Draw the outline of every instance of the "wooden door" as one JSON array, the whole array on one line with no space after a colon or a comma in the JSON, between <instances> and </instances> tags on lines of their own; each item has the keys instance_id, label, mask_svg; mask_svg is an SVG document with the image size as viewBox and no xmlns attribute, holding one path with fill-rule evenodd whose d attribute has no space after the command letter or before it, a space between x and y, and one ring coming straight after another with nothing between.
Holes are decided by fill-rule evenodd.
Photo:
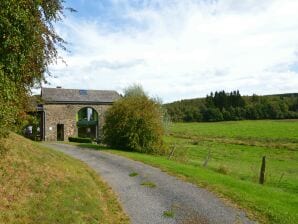
<instances>
[{"instance_id":1,"label":"wooden door","mask_svg":"<svg viewBox=\"0 0 298 224\"><path fill-rule=\"evenodd\" d=\"M57 124L57 141L64 141L64 124Z\"/></svg>"}]
</instances>

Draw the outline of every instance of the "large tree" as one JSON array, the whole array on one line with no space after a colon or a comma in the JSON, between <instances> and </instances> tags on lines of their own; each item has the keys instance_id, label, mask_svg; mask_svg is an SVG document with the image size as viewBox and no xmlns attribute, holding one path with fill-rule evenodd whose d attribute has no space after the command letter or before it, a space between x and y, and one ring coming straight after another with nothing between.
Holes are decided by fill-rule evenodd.
<instances>
[{"instance_id":1,"label":"large tree","mask_svg":"<svg viewBox=\"0 0 298 224\"><path fill-rule=\"evenodd\" d=\"M31 88L39 86L42 81L45 81L45 76L48 72L48 68L49 64L57 60L58 53L57 49L60 48L64 49L64 40L55 32L53 24L62 18L64 9L63 0L1 0L0 3L0 137L17 125L18 121L22 119L27 106Z\"/></svg>"}]
</instances>

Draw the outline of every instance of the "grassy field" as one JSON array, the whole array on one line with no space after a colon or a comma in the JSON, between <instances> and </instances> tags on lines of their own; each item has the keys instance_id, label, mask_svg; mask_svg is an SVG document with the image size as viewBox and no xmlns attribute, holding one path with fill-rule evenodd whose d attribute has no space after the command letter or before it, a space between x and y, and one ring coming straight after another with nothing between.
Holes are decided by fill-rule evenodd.
<instances>
[{"instance_id":1,"label":"grassy field","mask_svg":"<svg viewBox=\"0 0 298 224\"><path fill-rule=\"evenodd\" d=\"M129 223L128 217L124 214L115 196L109 187L90 169L86 165L63 154L46 148L39 144L23 138L15 134L10 134L9 139L3 140L6 150L1 149L0 162L0 223L73 223L104 223L108 224L121 223Z\"/></svg>"},{"instance_id":2,"label":"grassy field","mask_svg":"<svg viewBox=\"0 0 298 224\"><path fill-rule=\"evenodd\" d=\"M224 138L247 139L252 139L262 141L270 141L291 142L298 143L298 120L261 120L251 121L246 120L246 121L212 122L192 123L175 123L171 128L171 132L174 133L193 135L204 137L220 137Z\"/></svg>"},{"instance_id":3,"label":"grassy field","mask_svg":"<svg viewBox=\"0 0 298 224\"><path fill-rule=\"evenodd\" d=\"M173 157L148 155L138 153L109 150L110 152L118 154L159 167L163 170L180 177L188 181L204 187L214 192L226 201L244 209L248 212L250 216L262 223L286 223L291 224L298 223L298 120L286 121L271 121L246 121L230 122L208 123L177 123L172 125L169 135L164 139L170 146L176 148ZM267 163L265 176L266 178L264 185L257 184L260 170L262 156L266 156ZM202 166L210 150L210 159L206 167Z\"/></svg>"},{"instance_id":4,"label":"grassy field","mask_svg":"<svg viewBox=\"0 0 298 224\"><path fill-rule=\"evenodd\" d=\"M182 123L177 123L172 126L170 132L170 136L165 139L170 144L176 144L188 151L188 163L197 166L202 165L206 158L210 149L211 159L208 165L209 169L219 172L221 171L228 175L238 179L250 181L254 183L258 183L259 172L262 156L266 156L267 161L266 186L276 187L286 192L298 194L298 120L265 120L261 121L246 121L230 122L208 123L194 123L190 124Z\"/></svg>"}]
</instances>

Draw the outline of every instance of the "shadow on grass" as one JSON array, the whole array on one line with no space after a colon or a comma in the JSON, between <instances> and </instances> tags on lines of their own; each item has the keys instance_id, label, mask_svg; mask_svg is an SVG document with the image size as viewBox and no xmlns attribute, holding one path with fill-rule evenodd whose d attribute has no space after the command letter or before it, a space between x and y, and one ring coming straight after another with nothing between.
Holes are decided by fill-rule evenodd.
<instances>
[{"instance_id":1,"label":"shadow on grass","mask_svg":"<svg viewBox=\"0 0 298 224\"><path fill-rule=\"evenodd\" d=\"M79 143L75 144L75 145L81 148L85 148L97 150L107 150L120 151L124 151L131 152L130 150L120 149L108 147L108 146L100 144L84 143Z\"/></svg>"}]
</instances>

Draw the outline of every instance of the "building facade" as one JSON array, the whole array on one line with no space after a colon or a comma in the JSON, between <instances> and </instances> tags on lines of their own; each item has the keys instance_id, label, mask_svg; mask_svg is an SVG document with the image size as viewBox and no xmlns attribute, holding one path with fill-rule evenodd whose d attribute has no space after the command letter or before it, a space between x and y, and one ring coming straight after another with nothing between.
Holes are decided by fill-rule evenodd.
<instances>
[{"instance_id":1,"label":"building facade","mask_svg":"<svg viewBox=\"0 0 298 224\"><path fill-rule=\"evenodd\" d=\"M40 139L47 141L61 141L68 140L68 137L88 137L97 140L100 138L104 121L104 115L107 110L114 102L120 98L120 96L116 91L98 90L84 90L74 89L52 88L42 88L41 93L42 104L38 105L39 116L41 121L40 130Z\"/></svg>"}]
</instances>

